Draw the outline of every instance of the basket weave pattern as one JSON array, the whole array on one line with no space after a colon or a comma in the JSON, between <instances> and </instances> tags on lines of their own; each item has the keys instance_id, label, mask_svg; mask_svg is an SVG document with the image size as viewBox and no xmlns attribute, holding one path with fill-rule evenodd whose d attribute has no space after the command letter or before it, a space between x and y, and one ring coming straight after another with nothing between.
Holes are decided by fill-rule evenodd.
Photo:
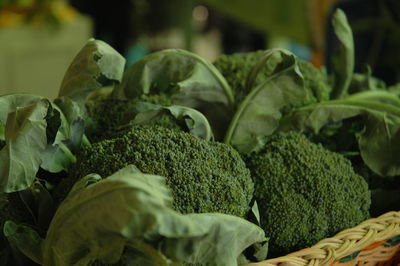
<instances>
[{"instance_id":1,"label":"basket weave pattern","mask_svg":"<svg viewBox=\"0 0 400 266\"><path fill-rule=\"evenodd\" d=\"M396 212L389 212L377 218L367 220L355 227L342 231L333 237L324 239L313 246L287 255L282 257L271 259L256 263L248 264L248 266L263 266L286 265L300 266L311 265L338 265L342 266L346 265L400 265L400 211Z\"/></svg>"}]
</instances>

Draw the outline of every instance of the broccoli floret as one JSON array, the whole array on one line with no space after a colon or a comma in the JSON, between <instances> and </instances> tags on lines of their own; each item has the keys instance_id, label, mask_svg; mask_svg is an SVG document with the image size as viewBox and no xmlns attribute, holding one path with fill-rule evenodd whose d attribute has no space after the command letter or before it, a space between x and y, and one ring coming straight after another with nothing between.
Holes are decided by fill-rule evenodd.
<instances>
[{"instance_id":1,"label":"broccoli floret","mask_svg":"<svg viewBox=\"0 0 400 266\"><path fill-rule=\"evenodd\" d=\"M328 79L326 74L322 71L309 62L304 60L298 59L298 65L304 79L304 83L306 88L310 89L317 102L323 101L325 100L329 100L331 91L331 87L328 83Z\"/></svg>"},{"instance_id":2,"label":"broccoli floret","mask_svg":"<svg viewBox=\"0 0 400 266\"><path fill-rule=\"evenodd\" d=\"M245 88L247 77L264 52L265 51L254 51L256 52L240 53L229 55L222 55L217 58L214 64L225 78L233 90L237 104L239 104L248 93ZM307 61L300 59L297 60L299 68L304 78L305 87L310 90L310 100L292 107L300 107L309 104L329 99L331 88L328 84L327 77L325 73L317 68ZM266 66L266 67L258 73L254 86L260 84L272 75Z\"/></svg>"},{"instance_id":3,"label":"broccoli floret","mask_svg":"<svg viewBox=\"0 0 400 266\"><path fill-rule=\"evenodd\" d=\"M97 173L105 178L118 170L130 164L134 165L144 173L165 176L168 184L172 191L174 202L174 209L182 213L192 213L219 212L243 217L249 209L249 203L252 197L254 186L249 172L239 154L231 147L226 144L202 140L187 133L156 126L135 126L120 136L110 140L104 140L96 143L84 150L78 157L77 163L70 170L68 181L62 182L65 194L76 180L90 173Z\"/></svg>"},{"instance_id":4,"label":"broccoli floret","mask_svg":"<svg viewBox=\"0 0 400 266\"><path fill-rule=\"evenodd\" d=\"M113 132L118 128L127 124L133 119L138 112L138 108L140 109L140 103L144 102L164 106L168 106L172 105L172 102L168 96L164 94L154 95L143 95L138 98L127 100L123 100L108 98L101 100L90 101L86 103L86 107L88 114L88 127L87 134L91 141L95 141L109 137L114 134ZM183 130L183 126L174 118L168 115L163 115L152 120L150 124L158 125L172 129Z\"/></svg>"},{"instance_id":5,"label":"broccoli floret","mask_svg":"<svg viewBox=\"0 0 400 266\"><path fill-rule=\"evenodd\" d=\"M289 132L285 133L278 133L272 137L264 148L256 153L251 154L247 160L255 185L254 195L260 209L261 224L270 239L270 255L278 256L313 245L320 240L333 235L342 230L353 226L369 217L370 195L367 184L364 179L353 171L350 161L341 155L327 150L320 145L310 142L303 134L296 132Z\"/></svg>"},{"instance_id":6,"label":"broccoli floret","mask_svg":"<svg viewBox=\"0 0 400 266\"><path fill-rule=\"evenodd\" d=\"M225 78L232 89L236 100L237 98L239 103L247 94L245 88L247 77L251 70L260 58L263 55L264 51L254 51L256 52L241 53L237 53L229 55L221 55L214 61L214 65ZM257 80L257 84L258 84L267 78L265 77L267 76L259 75Z\"/></svg>"}]
</instances>

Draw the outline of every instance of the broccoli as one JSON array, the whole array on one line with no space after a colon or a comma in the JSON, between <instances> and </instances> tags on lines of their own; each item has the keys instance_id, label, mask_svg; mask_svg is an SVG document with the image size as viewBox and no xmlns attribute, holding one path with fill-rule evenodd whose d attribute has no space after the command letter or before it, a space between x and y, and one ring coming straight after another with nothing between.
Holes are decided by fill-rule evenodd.
<instances>
[{"instance_id":1,"label":"broccoli","mask_svg":"<svg viewBox=\"0 0 400 266\"><path fill-rule=\"evenodd\" d=\"M305 87L311 91L317 102L329 100L332 87L331 89L328 83L328 78L326 74L321 70L315 67L314 65L307 61L299 59L298 64L300 70L303 76L304 80Z\"/></svg>"},{"instance_id":2,"label":"broccoli","mask_svg":"<svg viewBox=\"0 0 400 266\"><path fill-rule=\"evenodd\" d=\"M249 209L249 203L252 197L254 186L249 172L239 154L231 147L223 143L209 142L193 136L187 133L158 126L142 125L132 127L130 131L125 131L120 136L95 143L90 148L84 149L78 157L77 162L70 170L69 177L62 182L59 191L62 198L77 179L93 172L105 177L130 164L134 165L144 173L161 175L166 177L167 183L172 191L174 202L174 209L182 213L219 212L243 217Z\"/></svg>"},{"instance_id":3,"label":"broccoli","mask_svg":"<svg viewBox=\"0 0 400 266\"><path fill-rule=\"evenodd\" d=\"M240 103L242 99L246 96L248 92L245 88L247 77L252 69L260 58L265 52L263 51L254 51L256 52L238 53L230 55L220 55L214 62L215 67L219 70L233 90L236 99L238 99L237 103ZM331 88L328 84L327 77L325 73L315 67L307 61L300 59L297 60L300 71L303 74L305 86L311 91L312 96L312 102L303 104L308 104L325 100L328 100ZM267 71L267 66L264 71L259 72L255 85L259 84L266 80L272 74Z\"/></svg>"},{"instance_id":4,"label":"broccoli","mask_svg":"<svg viewBox=\"0 0 400 266\"><path fill-rule=\"evenodd\" d=\"M225 78L232 89L236 99L239 99L239 103L248 93L245 88L247 77L253 67L264 53L264 51L254 51L256 52L241 53L237 53L229 55L221 55L214 61L214 65ZM259 75L258 84L262 81L267 77Z\"/></svg>"},{"instance_id":5,"label":"broccoli","mask_svg":"<svg viewBox=\"0 0 400 266\"><path fill-rule=\"evenodd\" d=\"M129 121L133 119L138 112L138 108L140 108L140 103L145 102L163 106L168 106L172 105L172 102L166 94L152 95L147 95L143 94L138 98L127 100L122 100L110 98L106 98L101 100L88 101L86 104L86 108L88 113L88 123L89 125L87 131L88 136L93 142L107 137L119 127L123 126L129 123ZM177 120L170 116L166 115L158 118L150 123L173 129L183 130L183 125L180 125Z\"/></svg>"},{"instance_id":6,"label":"broccoli","mask_svg":"<svg viewBox=\"0 0 400 266\"><path fill-rule=\"evenodd\" d=\"M327 150L320 145L311 142L300 132L280 132L270 137L269 141L263 149L257 152L250 154L246 160L255 184L254 196L260 207L261 225L270 237L270 255L278 256L313 245L320 240L333 235L342 230L353 226L369 217L370 195L367 184L364 179L353 171L350 161L341 155Z\"/></svg>"}]
</instances>

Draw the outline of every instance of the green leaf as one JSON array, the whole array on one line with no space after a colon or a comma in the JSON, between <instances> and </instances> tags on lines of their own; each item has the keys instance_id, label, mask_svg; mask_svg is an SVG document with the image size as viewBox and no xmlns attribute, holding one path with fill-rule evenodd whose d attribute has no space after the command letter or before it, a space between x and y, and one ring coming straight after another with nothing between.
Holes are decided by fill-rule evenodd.
<instances>
[{"instance_id":1,"label":"green leaf","mask_svg":"<svg viewBox=\"0 0 400 266\"><path fill-rule=\"evenodd\" d=\"M266 52L265 56L260 60L262 64L270 64L272 75L265 81L252 89L239 106L231 121L225 137L224 142L233 146L241 153L246 154L258 149L264 145L265 137L271 134L278 128L280 119L282 115L281 110L285 107L296 105L301 102L307 102L311 98L310 93L305 89L302 76L298 68L295 56L287 51L279 49L274 49ZM252 79L254 81L261 63L257 63L248 81L248 86L252 87ZM273 62L268 62L270 58Z\"/></svg>"},{"instance_id":2,"label":"green leaf","mask_svg":"<svg viewBox=\"0 0 400 266\"><path fill-rule=\"evenodd\" d=\"M170 95L174 104L193 108L203 113L211 124L214 134L217 138L222 137L232 113L234 99L231 89L224 78L213 65L196 55L187 51L181 50L171 49L154 53L145 57L134 64L127 69L120 85L115 88L112 95L114 98L123 99L133 99L143 94L155 94L164 93Z\"/></svg>"},{"instance_id":3,"label":"green leaf","mask_svg":"<svg viewBox=\"0 0 400 266\"><path fill-rule=\"evenodd\" d=\"M334 79L332 94L331 98L334 99L341 98L346 95L348 89L351 82L354 69L354 44L352 31L348 23L347 18L345 14L341 9L337 9L333 15L332 21L334 32L339 41L340 45L338 51L334 56L334 60L332 64Z\"/></svg>"},{"instance_id":4,"label":"green leaf","mask_svg":"<svg viewBox=\"0 0 400 266\"><path fill-rule=\"evenodd\" d=\"M303 131L309 130L317 133L326 125L354 117L360 117L365 128L357 137L358 144L361 156L365 164L374 172L382 176L392 176L400 174L400 160L397 155L400 151L400 108L392 105L373 100L365 100L365 93L360 93L360 98L357 98L358 94L354 94L347 98L340 100L335 100L324 102L300 108L295 110L282 119L279 130L288 130L293 129Z\"/></svg>"},{"instance_id":5,"label":"green leaf","mask_svg":"<svg viewBox=\"0 0 400 266\"><path fill-rule=\"evenodd\" d=\"M16 110L8 115L5 132L6 146L0 152L0 191L5 192L13 192L25 189L32 184L41 163L41 156L47 145L46 130L47 123L45 119L49 105L48 100L43 99L34 104L20 108L16 108Z\"/></svg>"},{"instance_id":6,"label":"green leaf","mask_svg":"<svg viewBox=\"0 0 400 266\"><path fill-rule=\"evenodd\" d=\"M251 70L246 80L246 92L250 92L257 83L257 77L260 75L270 76L276 73L281 71L287 67L287 64L281 64L286 59L283 57L290 55L288 51L281 49L270 49L265 51L257 62Z\"/></svg>"},{"instance_id":7,"label":"green leaf","mask_svg":"<svg viewBox=\"0 0 400 266\"><path fill-rule=\"evenodd\" d=\"M42 260L42 240L36 231L29 227L24 225L18 225L11 221L6 221L3 228L3 232L12 247L17 249L30 259L36 263L41 264Z\"/></svg>"},{"instance_id":8,"label":"green leaf","mask_svg":"<svg viewBox=\"0 0 400 266\"><path fill-rule=\"evenodd\" d=\"M25 107L33 104L37 102L44 97L28 94L8 94L10 95L6 95L0 96L0 140L4 140L5 138L5 128L7 120L8 114L15 111L18 108Z\"/></svg>"},{"instance_id":9,"label":"green leaf","mask_svg":"<svg viewBox=\"0 0 400 266\"><path fill-rule=\"evenodd\" d=\"M372 76L372 72L371 68L367 65L365 72L366 73L353 73L351 82L349 86L348 93L350 94L357 93L363 91L385 90L387 90L387 88L385 82L376 77Z\"/></svg>"},{"instance_id":10,"label":"green leaf","mask_svg":"<svg viewBox=\"0 0 400 266\"><path fill-rule=\"evenodd\" d=\"M189 133L197 137L207 140L211 140L213 137L212 133L211 128L207 119L203 114L196 110L188 107L175 105L171 106L162 106L146 103L141 103L141 109L146 110L137 114L131 124L145 124L158 117L166 114L171 115L178 121L183 121ZM142 106L145 105L146 107Z\"/></svg>"},{"instance_id":11,"label":"green leaf","mask_svg":"<svg viewBox=\"0 0 400 266\"><path fill-rule=\"evenodd\" d=\"M359 147L361 154L361 156L366 165L372 170L382 176L393 176L400 175L400 159L398 155L400 151L400 116L395 116L384 113L375 113L371 112L363 116L366 129L365 133L360 136L358 140Z\"/></svg>"},{"instance_id":12,"label":"green leaf","mask_svg":"<svg viewBox=\"0 0 400 266\"><path fill-rule=\"evenodd\" d=\"M56 99L51 107L53 112L57 113L57 119L53 122L59 124L56 128L55 138L54 141L49 142L47 147L43 155L43 161L41 165L42 168L52 173L55 173L68 170L69 166L76 161L75 155L80 149L84 140L86 146L90 144L84 135L85 128L84 119L84 114L78 103L73 101L67 97L62 97Z\"/></svg>"},{"instance_id":13,"label":"green leaf","mask_svg":"<svg viewBox=\"0 0 400 266\"><path fill-rule=\"evenodd\" d=\"M160 253L170 260L207 265L236 265L236 259L245 248L253 243L265 240L264 233L261 228L240 218L221 214L195 214L183 215L171 210L172 199L163 177L140 173L134 166L127 166L106 179L98 181L100 177L96 175L89 175L77 182L67 197L60 205L50 225L43 247L43 266L76 265L86 265L92 261L99 260L105 263L115 263L119 260L124 249L132 246L142 253L133 259L140 261L155 261L151 254Z\"/></svg>"},{"instance_id":14,"label":"green leaf","mask_svg":"<svg viewBox=\"0 0 400 266\"><path fill-rule=\"evenodd\" d=\"M108 85L112 83L121 81L125 64L125 60L119 53L106 43L100 40L90 39L74 59L67 71L62 82L59 93L59 97L66 96L79 101L86 97L90 93Z\"/></svg>"}]
</instances>

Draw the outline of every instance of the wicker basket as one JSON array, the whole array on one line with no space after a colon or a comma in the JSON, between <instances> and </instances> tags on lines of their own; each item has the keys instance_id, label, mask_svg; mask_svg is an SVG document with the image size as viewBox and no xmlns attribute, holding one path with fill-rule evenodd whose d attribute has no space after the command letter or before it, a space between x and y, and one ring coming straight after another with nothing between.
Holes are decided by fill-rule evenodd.
<instances>
[{"instance_id":1,"label":"wicker basket","mask_svg":"<svg viewBox=\"0 0 400 266\"><path fill-rule=\"evenodd\" d=\"M249 264L246 266L262 266L285 265L305 266L306 265L314 266L319 265L336 265L341 266L358 265L400 265L400 211L398 212L389 212L377 218L370 219L363 222L356 227L344 230L333 237L324 239L313 246L287 255L282 257L271 259L256 263Z\"/></svg>"}]
</instances>

